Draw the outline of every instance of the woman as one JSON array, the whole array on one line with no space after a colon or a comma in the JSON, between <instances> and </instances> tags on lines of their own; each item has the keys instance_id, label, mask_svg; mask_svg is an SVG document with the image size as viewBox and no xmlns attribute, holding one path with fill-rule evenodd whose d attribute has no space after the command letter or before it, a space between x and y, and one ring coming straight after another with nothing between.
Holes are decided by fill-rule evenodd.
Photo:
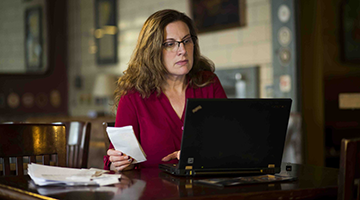
<instances>
[{"instance_id":1,"label":"woman","mask_svg":"<svg viewBox=\"0 0 360 200\"><path fill-rule=\"evenodd\" d=\"M132 125L136 136L147 156L147 160L136 167L158 167L159 163L165 162L176 163L179 157L185 106L187 98L226 98L226 95L214 71L213 63L200 55L196 32L192 20L184 14L174 10L161 10L151 15L146 21L140 33L136 47L130 60L129 65L123 76L119 78L117 88L115 92L115 102L118 102L115 126L119 127ZM132 158L119 151L114 150L111 143L107 154L104 158L104 169L121 170L135 168L132 164Z\"/></svg>"}]
</instances>

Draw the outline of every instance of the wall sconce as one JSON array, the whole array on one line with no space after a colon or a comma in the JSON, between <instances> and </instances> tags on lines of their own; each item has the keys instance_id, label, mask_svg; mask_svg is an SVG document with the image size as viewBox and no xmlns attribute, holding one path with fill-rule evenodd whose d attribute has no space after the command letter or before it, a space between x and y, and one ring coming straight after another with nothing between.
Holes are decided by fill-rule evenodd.
<instances>
[{"instance_id":1,"label":"wall sconce","mask_svg":"<svg viewBox=\"0 0 360 200\"><path fill-rule=\"evenodd\" d=\"M95 104L103 107L103 111L97 112L97 116L102 115L109 115L111 112L112 103L111 103L114 96L113 96L116 86L116 78L114 75L108 74L101 74L96 77L96 78L93 90L93 95L95 99Z\"/></svg>"}]
</instances>

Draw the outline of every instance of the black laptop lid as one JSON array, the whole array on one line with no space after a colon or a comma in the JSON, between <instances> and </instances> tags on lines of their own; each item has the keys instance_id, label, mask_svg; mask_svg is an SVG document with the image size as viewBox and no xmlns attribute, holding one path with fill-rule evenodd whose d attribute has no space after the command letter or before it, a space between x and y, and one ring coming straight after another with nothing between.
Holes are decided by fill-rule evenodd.
<instances>
[{"instance_id":1,"label":"black laptop lid","mask_svg":"<svg viewBox=\"0 0 360 200\"><path fill-rule=\"evenodd\" d=\"M194 169L234 169L269 168L280 167L283 151L291 105L291 99L188 99L187 104L179 165L179 169L191 168Z\"/></svg>"}]
</instances>

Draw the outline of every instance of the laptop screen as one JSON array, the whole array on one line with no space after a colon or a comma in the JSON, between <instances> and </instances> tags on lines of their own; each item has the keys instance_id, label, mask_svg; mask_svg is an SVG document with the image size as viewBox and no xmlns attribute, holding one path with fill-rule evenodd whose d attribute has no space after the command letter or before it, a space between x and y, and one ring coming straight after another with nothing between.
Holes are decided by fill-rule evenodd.
<instances>
[{"instance_id":1,"label":"laptop screen","mask_svg":"<svg viewBox=\"0 0 360 200\"><path fill-rule=\"evenodd\" d=\"M255 168L280 167L286 134L291 105L291 99L188 99L186 109L184 127L179 165L180 170L190 166L194 169L216 169L223 168L232 169L241 168L248 169Z\"/></svg>"}]
</instances>

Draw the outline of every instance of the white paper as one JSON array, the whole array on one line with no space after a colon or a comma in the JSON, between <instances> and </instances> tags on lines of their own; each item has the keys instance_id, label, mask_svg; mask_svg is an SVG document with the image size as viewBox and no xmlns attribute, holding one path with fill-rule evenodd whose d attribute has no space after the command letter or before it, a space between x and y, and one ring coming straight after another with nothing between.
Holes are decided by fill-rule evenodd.
<instances>
[{"instance_id":1,"label":"white paper","mask_svg":"<svg viewBox=\"0 0 360 200\"><path fill-rule=\"evenodd\" d=\"M146 161L146 156L141 147L134 133L133 128L131 125L130 126L118 127L107 127L107 131L109 138L116 150L118 150L131 157L134 159L133 164L142 162Z\"/></svg>"},{"instance_id":2,"label":"white paper","mask_svg":"<svg viewBox=\"0 0 360 200\"><path fill-rule=\"evenodd\" d=\"M94 169L80 169L60 167L41 165L32 163L28 165L28 174L34 182L37 185L41 186L59 184L64 184L69 186L88 185L101 185L99 186L114 184L119 182L119 178L122 176L118 174L105 174L106 170Z\"/></svg>"}]
</instances>

